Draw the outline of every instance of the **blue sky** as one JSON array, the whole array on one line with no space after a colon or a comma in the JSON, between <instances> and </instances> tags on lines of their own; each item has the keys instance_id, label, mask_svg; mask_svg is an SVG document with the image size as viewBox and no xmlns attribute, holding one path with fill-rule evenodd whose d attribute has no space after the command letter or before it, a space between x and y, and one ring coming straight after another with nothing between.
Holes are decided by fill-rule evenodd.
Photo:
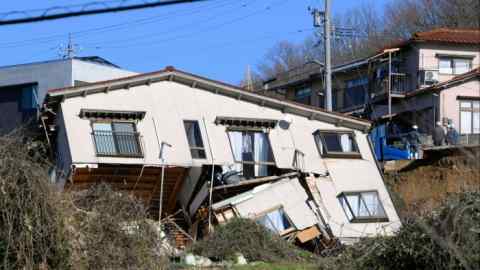
<instances>
[{"instance_id":1,"label":"blue sky","mask_svg":"<svg viewBox=\"0 0 480 270\"><path fill-rule=\"evenodd\" d=\"M69 18L46 22L8 26L0 26L0 66L47 60L58 58L59 47L67 43L68 33L72 33L73 39L80 46L79 56L99 55L124 68L139 72L146 72L161 69L168 65L190 72L235 84L241 80L248 64L254 69L268 51L276 42L284 40L300 42L306 37L312 34L312 19L307 6L323 8L323 1L319 0L212 0L202 2L118 13ZM18 0L1 2L0 13L11 11L93 2L94 0ZM333 0L333 12L337 13L370 0ZM383 1L375 1L375 5L379 8L383 5Z\"/></svg>"}]
</instances>

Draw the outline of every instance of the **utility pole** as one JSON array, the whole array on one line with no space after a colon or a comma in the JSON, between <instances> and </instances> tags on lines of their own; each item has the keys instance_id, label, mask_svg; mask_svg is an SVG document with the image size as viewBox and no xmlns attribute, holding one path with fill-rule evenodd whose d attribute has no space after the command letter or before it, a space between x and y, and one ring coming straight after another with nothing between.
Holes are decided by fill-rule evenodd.
<instances>
[{"instance_id":1,"label":"utility pole","mask_svg":"<svg viewBox=\"0 0 480 270\"><path fill-rule=\"evenodd\" d=\"M325 62L325 109L328 111L332 111L332 86L331 63L331 47L330 43L331 37L331 21L330 16L331 10L331 4L330 0L324 0L325 4L323 13L316 8L312 10L312 14L314 19L314 27L319 27L323 24L324 28L323 33L325 56L324 64Z\"/></svg>"}]
</instances>

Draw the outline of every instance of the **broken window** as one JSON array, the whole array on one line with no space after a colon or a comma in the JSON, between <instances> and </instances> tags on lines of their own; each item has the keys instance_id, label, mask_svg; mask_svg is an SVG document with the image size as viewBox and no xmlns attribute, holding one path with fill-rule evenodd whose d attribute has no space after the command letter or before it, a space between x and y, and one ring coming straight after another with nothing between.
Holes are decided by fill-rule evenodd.
<instances>
[{"instance_id":1,"label":"broken window","mask_svg":"<svg viewBox=\"0 0 480 270\"><path fill-rule=\"evenodd\" d=\"M288 217L283 208L278 208L265 214L261 216L257 219L257 223L262 225L274 232L280 235L283 235L295 229Z\"/></svg>"},{"instance_id":2,"label":"broken window","mask_svg":"<svg viewBox=\"0 0 480 270\"><path fill-rule=\"evenodd\" d=\"M248 178L266 176L271 175L271 171L274 167L275 164L269 140L267 133L262 131L242 130L230 130L228 133L234 159L238 166L236 169L241 172L244 177Z\"/></svg>"},{"instance_id":3,"label":"broken window","mask_svg":"<svg viewBox=\"0 0 480 270\"><path fill-rule=\"evenodd\" d=\"M346 157L344 158L355 157L357 158L361 157L359 150L356 143L354 135L352 132L326 131L317 131L314 135L315 141L317 145L319 151L322 156L327 157Z\"/></svg>"},{"instance_id":4,"label":"broken window","mask_svg":"<svg viewBox=\"0 0 480 270\"><path fill-rule=\"evenodd\" d=\"M184 125L186 134L190 149L191 155L193 159L204 159L206 158L206 154L199 126L198 121L184 121Z\"/></svg>"},{"instance_id":5,"label":"broken window","mask_svg":"<svg viewBox=\"0 0 480 270\"><path fill-rule=\"evenodd\" d=\"M93 134L92 132L96 150L98 156L109 156L132 157L143 157L139 141L139 135L135 128L135 124L132 122L119 122L113 121L111 122L95 122L92 124Z\"/></svg>"},{"instance_id":6,"label":"broken window","mask_svg":"<svg viewBox=\"0 0 480 270\"><path fill-rule=\"evenodd\" d=\"M369 191L365 192L353 192L343 193L338 196L341 205L347 217L350 222L384 222L388 221L385 211L382 204L376 191Z\"/></svg>"}]
</instances>

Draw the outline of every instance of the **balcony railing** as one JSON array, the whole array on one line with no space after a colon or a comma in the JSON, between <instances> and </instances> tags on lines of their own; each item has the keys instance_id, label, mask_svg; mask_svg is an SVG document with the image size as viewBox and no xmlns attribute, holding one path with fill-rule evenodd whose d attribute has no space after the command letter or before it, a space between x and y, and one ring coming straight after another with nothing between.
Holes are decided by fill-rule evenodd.
<instances>
[{"instance_id":1,"label":"balcony railing","mask_svg":"<svg viewBox=\"0 0 480 270\"><path fill-rule=\"evenodd\" d=\"M97 156L125 157L143 157L139 137L139 133L135 132L101 131L94 131L92 135L95 145Z\"/></svg>"},{"instance_id":2,"label":"balcony railing","mask_svg":"<svg viewBox=\"0 0 480 270\"><path fill-rule=\"evenodd\" d=\"M391 94L396 95L403 95L407 93L411 90L410 87L410 78L407 74L401 73L393 73L391 76ZM388 76L381 80L377 80L375 81L373 86L375 95L380 95L387 94L388 92Z\"/></svg>"}]
</instances>

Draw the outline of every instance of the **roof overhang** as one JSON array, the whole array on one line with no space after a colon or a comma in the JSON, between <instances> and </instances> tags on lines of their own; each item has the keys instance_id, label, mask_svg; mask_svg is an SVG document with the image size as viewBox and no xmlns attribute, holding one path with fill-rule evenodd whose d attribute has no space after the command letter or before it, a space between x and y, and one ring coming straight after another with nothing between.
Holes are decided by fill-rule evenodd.
<instances>
[{"instance_id":1,"label":"roof overhang","mask_svg":"<svg viewBox=\"0 0 480 270\"><path fill-rule=\"evenodd\" d=\"M219 94L280 110L285 113L289 113L332 124L366 132L371 128L371 123L368 121L334 112L328 112L316 107L302 105L292 101L278 99L246 91L238 87L221 82L212 80L174 69L169 67L162 71L137 75L108 81L93 83L84 86L72 87L49 91L45 101L46 107L53 107L58 104L69 98L80 97L98 93L104 93L117 90L132 88L138 86L149 85L163 81L170 81Z\"/></svg>"}]
</instances>

